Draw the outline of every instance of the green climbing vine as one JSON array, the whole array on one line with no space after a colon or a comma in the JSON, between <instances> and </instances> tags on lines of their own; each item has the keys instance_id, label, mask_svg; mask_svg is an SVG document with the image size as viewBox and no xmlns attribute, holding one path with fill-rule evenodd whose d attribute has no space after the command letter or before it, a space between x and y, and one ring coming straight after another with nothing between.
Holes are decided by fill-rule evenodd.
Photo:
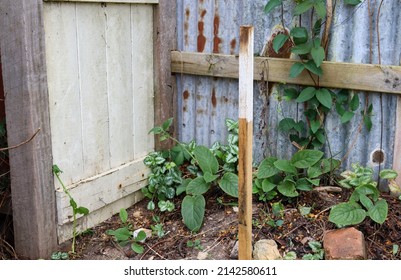
<instances>
[{"instance_id":1,"label":"green climbing vine","mask_svg":"<svg viewBox=\"0 0 401 280\"><path fill-rule=\"evenodd\" d=\"M322 27L327 20L326 0L295 0L296 4L293 13L294 16L303 16L310 12L314 21L311 25L311 31L302 26L295 26L288 32L283 24L284 33L276 35L273 40L273 49L277 54L288 41L292 47L290 50L293 55L299 57L299 61L295 62L290 69L289 76L295 78L306 70L315 85L300 89L293 87L289 87L284 90L284 100L293 101L304 104L304 111L305 121L302 120L298 121L292 118L283 118L279 124L279 130L288 134L291 142L296 144L301 149L320 149L326 142L326 134L324 126L325 116L334 108L340 118L341 123L345 124L355 116L360 104L359 96L343 88L337 92L320 86L319 80L323 75L322 63L326 59L327 33L328 28L322 31ZM371 114L372 116L372 106L371 104L361 111L366 128L370 131L372 127ZM279 6L283 9L283 2L286 0L269 0L265 6L264 10L267 14ZM345 4L354 5L360 4L361 0L343 0Z\"/></svg>"}]
</instances>

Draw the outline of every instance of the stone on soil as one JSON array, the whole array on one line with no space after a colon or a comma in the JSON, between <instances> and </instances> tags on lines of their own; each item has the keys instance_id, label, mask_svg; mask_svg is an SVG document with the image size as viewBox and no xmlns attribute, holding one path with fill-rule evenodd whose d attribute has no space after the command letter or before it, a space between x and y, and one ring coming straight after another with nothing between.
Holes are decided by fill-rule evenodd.
<instances>
[{"instance_id":1,"label":"stone on soil","mask_svg":"<svg viewBox=\"0 0 401 280\"><path fill-rule=\"evenodd\" d=\"M239 245L238 241L236 241L231 251L230 255L230 259L238 259L238 249Z\"/></svg>"},{"instance_id":2,"label":"stone on soil","mask_svg":"<svg viewBox=\"0 0 401 280\"><path fill-rule=\"evenodd\" d=\"M276 241L272 240L263 239L258 241L257 241L254 246L253 255L253 259L256 260L277 260L282 259L282 257L277 247Z\"/></svg>"},{"instance_id":3,"label":"stone on soil","mask_svg":"<svg viewBox=\"0 0 401 280\"><path fill-rule=\"evenodd\" d=\"M363 233L352 227L353 228L346 228L334 230L330 231L326 233L323 239L323 245L325 253L325 260L362 260L367 259L367 255L365 241Z\"/></svg>"}]
</instances>

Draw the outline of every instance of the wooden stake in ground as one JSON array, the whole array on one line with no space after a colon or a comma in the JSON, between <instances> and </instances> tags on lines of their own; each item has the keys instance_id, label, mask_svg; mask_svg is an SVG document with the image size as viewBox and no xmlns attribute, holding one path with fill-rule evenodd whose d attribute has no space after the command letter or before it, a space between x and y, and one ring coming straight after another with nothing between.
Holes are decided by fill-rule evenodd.
<instances>
[{"instance_id":1,"label":"wooden stake in ground","mask_svg":"<svg viewBox=\"0 0 401 280\"><path fill-rule=\"evenodd\" d=\"M238 170L239 180L238 184L239 190L239 197L238 201L239 205L239 257L240 260L248 260L252 259L252 151L253 129L253 75L254 63L253 52L254 30L253 26L241 26L240 31L239 73L239 161Z\"/></svg>"}]
</instances>

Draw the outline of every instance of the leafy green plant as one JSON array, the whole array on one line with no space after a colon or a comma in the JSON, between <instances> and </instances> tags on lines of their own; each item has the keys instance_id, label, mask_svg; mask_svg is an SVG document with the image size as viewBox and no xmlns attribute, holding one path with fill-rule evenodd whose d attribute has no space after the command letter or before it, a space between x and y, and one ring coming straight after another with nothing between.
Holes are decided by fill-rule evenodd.
<instances>
[{"instance_id":1,"label":"leafy green plant","mask_svg":"<svg viewBox=\"0 0 401 280\"><path fill-rule=\"evenodd\" d=\"M299 191L308 191L312 190L314 186L318 186L320 182L320 178L319 177L332 171L340 165L340 161L333 159L323 159L323 152L315 150L301 150L294 154L290 160L279 159L272 157L267 158L261 162L258 168L254 182L253 189L253 193L258 195L260 201L265 201L272 200L279 194L291 198L299 196Z\"/></svg>"},{"instance_id":2,"label":"leafy green plant","mask_svg":"<svg viewBox=\"0 0 401 280\"><path fill-rule=\"evenodd\" d=\"M69 257L68 253L64 252L61 252L60 251L52 253L51 257L49 258L52 260L68 260L69 258Z\"/></svg>"},{"instance_id":3,"label":"leafy green plant","mask_svg":"<svg viewBox=\"0 0 401 280\"><path fill-rule=\"evenodd\" d=\"M238 123L232 120L226 120L226 125L229 132L227 145L223 145L217 142L210 148L196 144L193 140L189 143L182 143L169 134L169 129L172 123L172 119L169 119L160 126L154 127L150 132L160 136L161 141L169 139L175 142L177 145L168 151L152 153L145 159L145 164L151 168L152 172L149 179L149 185L143 189L145 196L152 200L148 204L148 209L154 209L154 198L159 201L158 205L160 209L160 205L165 197L172 198L176 195L186 194L181 203L181 213L185 224L190 230L195 232L199 230L203 222L206 204L204 194L214 187L218 187L227 194L233 197L238 197L238 177L236 173L236 167L238 159ZM178 170L178 166L185 167L185 174ZM172 161L166 161L167 158Z\"/></svg>"},{"instance_id":4,"label":"leafy green plant","mask_svg":"<svg viewBox=\"0 0 401 280\"><path fill-rule=\"evenodd\" d=\"M297 259L297 255L296 252L292 251L288 251L290 252L285 253L283 257L284 260L295 260Z\"/></svg>"},{"instance_id":5,"label":"leafy green plant","mask_svg":"<svg viewBox=\"0 0 401 280\"><path fill-rule=\"evenodd\" d=\"M377 183L373 179L373 169L368 167L364 167L358 164L352 164L352 170L344 171L341 175L344 179L338 183L343 187L353 191L349 199L349 201L337 204L330 210L329 220L339 227L358 224L362 222L366 217L370 217L375 222L379 224L383 224L387 217L388 213L388 205L386 200L380 198L380 192L377 188ZM381 171L379 175L382 179L394 179L397 177L397 173L393 170L386 169Z\"/></svg>"},{"instance_id":6,"label":"leafy green plant","mask_svg":"<svg viewBox=\"0 0 401 280\"><path fill-rule=\"evenodd\" d=\"M324 256L324 250L321 243L317 241L312 241L308 242L308 245L311 249L313 253L311 253L307 254L302 257L303 260L323 260Z\"/></svg>"},{"instance_id":7,"label":"leafy green plant","mask_svg":"<svg viewBox=\"0 0 401 280\"><path fill-rule=\"evenodd\" d=\"M153 222L155 222L155 225L151 225L152 233L158 236L159 238L164 236L165 234L164 228L163 227L163 223L161 223L160 218L159 216L155 215L152 218Z\"/></svg>"},{"instance_id":8,"label":"leafy green plant","mask_svg":"<svg viewBox=\"0 0 401 280\"><path fill-rule=\"evenodd\" d=\"M288 101L292 100L298 103L305 103L304 115L307 121L297 121L292 118L285 118L280 121L279 125L279 129L284 132L289 134L290 141L295 143L303 148L312 149L320 149L326 141L326 135L324 127L325 116L332 108L334 103L342 123L347 123L352 119L359 106L359 99L357 94L350 94L348 90L340 90L337 94L330 90L320 86L319 82L319 78L323 76L322 64L326 57L326 53L324 44L321 33L321 27L325 21L326 14L326 0L305 0L301 1L297 1L293 13L294 16L302 16L309 12L315 21L310 24L313 26L310 30L302 26L294 26L289 32L285 30L284 22L282 22L284 31L273 38L273 49L277 54L283 46L289 43L292 47L290 51L294 55L299 57L299 61L295 62L290 69L289 76L293 78L298 76L306 70L315 85L298 90L297 88L286 88L284 91L284 99ZM372 114L372 104L367 109L360 112L363 116L366 127L370 130L372 126L371 116ZM266 5L264 10L267 14L277 7L282 6L284 0L269 0ZM344 0L345 4L356 5L361 2L357 0Z\"/></svg>"},{"instance_id":9,"label":"leafy green plant","mask_svg":"<svg viewBox=\"0 0 401 280\"><path fill-rule=\"evenodd\" d=\"M171 212L175 207L174 203L170 200L176 196L176 187L182 183L181 173L176 164L172 161L168 161L168 155L160 152L152 152L145 157L144 162L151 170L148 180L148 185L141 190L145 196L150 199L146 207L150 210L155 210L155 200L157 200L160 211L167 211Z\"/></svg>"},{"instance_id":10,"label":"leafy green plant","mask_svg":"<svg viewBox=\"0 0 401 280\"><path fill-rule=\"evenodd\" d=\"M70 205L72 209L73 215L73 236L71 252L73 254L75 254L75 246L76 236L78 235L77 230L77 215L85 215L89 214L89 210L87 208L80 206L79 208L76 202L73 198L63 182L60 177L60 175L62 172L58 166L57 165L53 165L52 167L52 171L61 185L64 192L67 195L69 199Z\"/></svg>"},{"instance_id":11,"label":"leafy green plant","mask_svg":"<svg viewBox=\"0 0 401 280\"><path fill-rule=\"evenodd\" d=\"M188 246L186 247L193 248L199 250L203 250L204 248L201 244L201 240L197 239L193 240L188 240L186 244Z\"/></svg>"},{"instance_id":12,"label":"leafy green plant","mask_svg":"<svg viewBox=\"0 0 401 280\"><path fill-rule=\"evenodd\" d=\"M144 248L140 243L146 239L146 233L142 230L135 234L132 230L132 225L128 221L128 214L125 208L121 208L119 214L119 216L123 226L115 230L106 230L106 234L113 236L120 246L124 247L129 244L131 244L131 249L138 254L143 254Z\"/></svg>"}]
</instances>

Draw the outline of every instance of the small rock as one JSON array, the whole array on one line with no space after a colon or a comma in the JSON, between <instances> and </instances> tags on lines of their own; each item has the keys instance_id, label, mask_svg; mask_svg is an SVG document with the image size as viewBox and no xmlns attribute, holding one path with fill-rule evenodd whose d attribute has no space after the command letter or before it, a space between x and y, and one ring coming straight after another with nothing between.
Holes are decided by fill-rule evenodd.
<instances>
[{"instance_id":1,"label":"small rock","mask_svg":"<svg viewBox=\"0 0 401 280\"><path fill-rule=\"evenodd\" d=\"M232 207L233 211L236 213L238 213L239 210L237 206L233 206L235 207Z\"/></svg>"},{"instance_id":2,"label":"small rock","mask_svg":"<svg viewBox=\"0 0 401 280\"><path fill-rule=\"evenodd\" d=\"M208 257L208 253L206 252L199 252L197 256L197 259L200 260L206 260Z\"/></svg>"},{"instance_id":3,"label":"small rock","mask_svg":"<svg viewBox=\"0 0 401 280\"><path fill-rule=\"evenodd\" d=\"M230 255L230 259L238 259L238 249L239 245L238 241L236 241L231 251Z\"/></svg>"},{"instance_id":4,"label":"small rock","mask_svg":"<svg viewBox=\"0 0 401 280\"><path fill-rule=\"evenodd\" d=\"M136 218L140 218L142 215L141 211L136 211L133 213L133 217Z\"/></svg>"},{"instance_id":5,"label":"small rock","mask_svg":"<svg viewBox=\"0 0 401 280\"><path fill-rule=\"evenodd\" d=\"M367 259L367 255L364 237L363 233L354 228L344 228L330 231L326 233L323 239L323 245L325 253L325 260L362 260Z\"/></svg>"},{"instance_id":6,"label":"small rock","mask_svg":"<svg viewBox=\"0 0 401 280\"><path fill-rule=\"evenodd\" d=\"M273 240L262 239L262 240L257 241L254 246L253 257L256 260L277 260L282 259L282 257L278 250L276 242Z\"/></svg>"}]
</instances>

